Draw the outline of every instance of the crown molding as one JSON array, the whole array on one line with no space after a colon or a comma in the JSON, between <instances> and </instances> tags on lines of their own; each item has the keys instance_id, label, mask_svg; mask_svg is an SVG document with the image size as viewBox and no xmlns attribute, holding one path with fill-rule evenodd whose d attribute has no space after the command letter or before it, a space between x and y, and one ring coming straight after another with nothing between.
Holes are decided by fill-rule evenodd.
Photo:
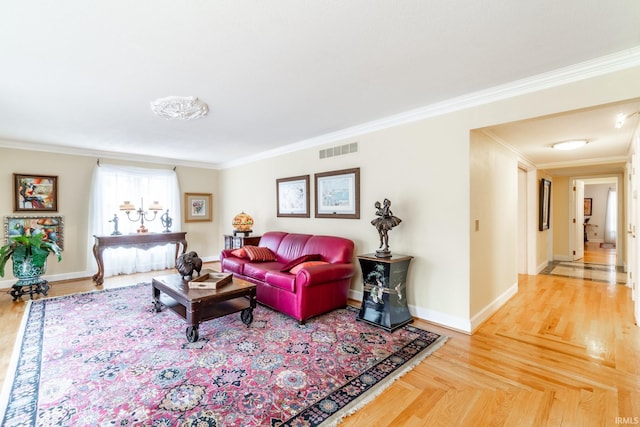
<instances>
[{"instance_id":1,"label":"crown molding","mask_svg":"<svg viewBox=\"0 0 640 427\"><path fill-rule=\"evenodd\" d=\"M216 170L220 169L219 165L210 163L189 161L152 156L95 150L84 148L47 144L19 141L0 140L0 148L9 148L19 150L37 151L50 153L74 155L104 159L110 159L146 163L150 163L176 166L191 167Z\"/></svg>"},{"instance_id":2,"label":"crown molding","mask_svg":"<svg viewBox=\"0 0 640 427\"><path fill-rule=\"evenodd\" d=\"M626 50L562 68L468 94L419 108L322 135L282 147L232 161L221 163L221 169L230 168L325 144L356 137L369 133L478 106L583 80L638 66L640 66L640 45Z\"/></svg>"},{"instance_id":3,"label":"crown molding","mask_svg":"<svg viewBox=\"0 0 640 427\"><path fill-rule=\"evenodd\" d=\"M536 167L543 170L569 168L587 166L603 165L620 164L625 164L630 160L624 156L618 156L616 157L612 157L589 159L585 159L572 161L538 164Z\"/></svg>"}]
</instances>

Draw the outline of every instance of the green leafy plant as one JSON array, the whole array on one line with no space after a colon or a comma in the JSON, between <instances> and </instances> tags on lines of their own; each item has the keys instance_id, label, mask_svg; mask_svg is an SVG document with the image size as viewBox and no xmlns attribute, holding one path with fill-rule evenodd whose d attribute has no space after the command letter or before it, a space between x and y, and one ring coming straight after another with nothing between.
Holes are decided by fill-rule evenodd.
<instances>
[{"instance_id":1,"label":"green leafy plant","mask_svg":"<svg viewBox=\"0 0 640 427\"><path fill-rule=\"evenodd\" d=\"M6 245L0 247L0 277L4 277L6 263L12 256L14 259L23 260L31 256L34 266L42 267L50 253L57 256L58 263L62 260L61 253L61 248L54 242L46 238L46 234L40 230L29 229L25 229L22 235L9 237L10 242Z\"/></svg>"}]
</instances>

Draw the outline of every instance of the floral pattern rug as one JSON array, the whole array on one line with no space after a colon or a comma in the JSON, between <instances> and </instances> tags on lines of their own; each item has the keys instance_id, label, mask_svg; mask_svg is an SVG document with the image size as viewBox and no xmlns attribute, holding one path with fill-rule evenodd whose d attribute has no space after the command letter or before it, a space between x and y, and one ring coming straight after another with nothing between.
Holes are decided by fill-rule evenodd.
<instances>
[{"instance_id":1,"label":"floral pattern rug","mask_svg":"<svg viewBox=\"0 0 640 427\"><path fill-rule=\"evenodd\" d=\"M185 333L185 321L170 310L154 311L150 283L121 288L32 301L24 314L22 335L18 337L13 360L0 403L1 426L243 426L334 426L343 416L354 411L376 392L410 369L445 341L446 337L408 325L392 333L356 320L357 310L348 307L312 319L301 325L291 318L259 305L254 311L254 320L247 328L238 313L202 323L198 342L188 343Z\"/></svg>"}]
</instances>

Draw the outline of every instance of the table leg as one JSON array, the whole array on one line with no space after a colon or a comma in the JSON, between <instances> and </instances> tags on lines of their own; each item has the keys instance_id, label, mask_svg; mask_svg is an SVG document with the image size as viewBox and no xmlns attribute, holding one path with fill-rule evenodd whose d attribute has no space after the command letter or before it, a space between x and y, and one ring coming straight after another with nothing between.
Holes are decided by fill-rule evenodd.
<instances>
[{"instance_id":1,"label":"table leg","mask_svg":"<svg viewBox=\"0 0 640 427\"><path fill-rule=\"evenodd\" d=\"M201 315L200 311L195 309L191 304L185 304L185 319L188 325L186 333L189 342L194 342L198 340L199 336L198 330L201 319Z\"/></svg>"},{"instance_id":2,"label":"table leg","mask_svg":"<svg viewBox=\"0 0 640 427\"><path fill-rule=\"evenodd\" d=\"M162 309L162 304L160 301L160 290L152 286L153 302L154 308L156 313L160 312Z\"/></svg>"},{"instance_id":3,"label":"table leg","mask_svg":"<svg viewBox=\"0 0 640 427\"><path fill-rule=\"evenodd\" d=\"M97 263L98 267L98 272L91 277L96 284L96 286L102 285L104 281L104 266L102 252L103 254L103 249L98 247L97 242L93 247L93 253Z\"/></svg>"}]
</instances>

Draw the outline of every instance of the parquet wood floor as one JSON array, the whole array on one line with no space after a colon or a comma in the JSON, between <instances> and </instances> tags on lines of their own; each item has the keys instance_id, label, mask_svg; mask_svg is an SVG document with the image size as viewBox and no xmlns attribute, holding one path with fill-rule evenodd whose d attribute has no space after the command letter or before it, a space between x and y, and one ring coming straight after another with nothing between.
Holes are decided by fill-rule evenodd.
<instances>
[{"instance_id":1,"label":"parquet wood floor","mask_svg":"<svg viewBox=\"0 0 640 427\"><path fill-rule=\"evenodd\" d=\"M539 275L519 277L519 292L470 336L419 320L414 325L450 336L448 342L414 369L395 382L369 404L344 420L341 426L475 426L611 426L640 424L640 329L634 323L630 288L565 277ZM9 295L0 297L0 381L4 381L17 330L25 306L24 302L12 302ZM96 289L89 279L53 283L50 297ZM161 272L106 278L104 287L115 287L141 282Z\"/></svg>"}]
</instances>

